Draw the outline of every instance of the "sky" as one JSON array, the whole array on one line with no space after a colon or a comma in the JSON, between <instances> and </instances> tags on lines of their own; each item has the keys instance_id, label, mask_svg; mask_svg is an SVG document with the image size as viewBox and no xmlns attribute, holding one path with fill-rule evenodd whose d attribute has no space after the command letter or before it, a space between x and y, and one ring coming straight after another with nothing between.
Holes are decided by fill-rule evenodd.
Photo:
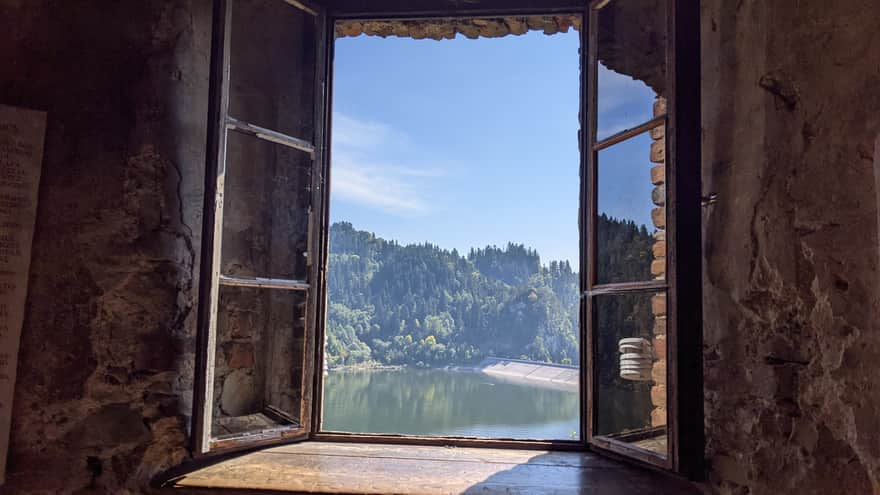
<instances>
[{"instance_id":1,"label":"sky","mask_svg":"<svg viewBox=\"0 0 880 495\"><path fill-rule=\"evenodd\" d=\"M404 244L427 242L467 254L470 248L519 242L536 249L545 264L552 260L568 260L577 270L579 254L578 232L579 172L578 131L579 87L579 34L573 32L548 36L539 32L494 39L415 40L402 38L357 37L337 39L335 51L331 169L331 221L350 221L355 227ZM650 225L651 197L649 139L646 135L600 153L600 212ZM650 119L654 93L640 82L600 68L598 134L602 137Z\"/></svg>"}]
</instances>

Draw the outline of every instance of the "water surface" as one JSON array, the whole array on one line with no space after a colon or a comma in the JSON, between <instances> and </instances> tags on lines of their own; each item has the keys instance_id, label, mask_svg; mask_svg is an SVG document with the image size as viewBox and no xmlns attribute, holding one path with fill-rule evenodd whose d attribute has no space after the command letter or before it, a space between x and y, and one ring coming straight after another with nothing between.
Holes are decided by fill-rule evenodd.
<instances>
[{"instance_id":1,"label":"water surface","mask_svg":"<svg viewBox=\"0 0 880 495\"><path fill-rule=\"evenodd\" d=\"M578 394L576 389L567 390L526 383L516 383L479 372L442 370L401 369L397 370L332 372L324 378L323 413L322 430L361 433L386 433L411 435L460 436L494 438L578 440L579 436Z\"/></svg>"}]
</instances>

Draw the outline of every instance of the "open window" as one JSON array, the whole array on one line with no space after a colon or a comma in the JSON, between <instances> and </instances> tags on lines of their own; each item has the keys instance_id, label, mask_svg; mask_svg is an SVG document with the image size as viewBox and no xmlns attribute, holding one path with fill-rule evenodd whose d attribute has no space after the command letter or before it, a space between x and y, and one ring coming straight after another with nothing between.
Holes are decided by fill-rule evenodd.
<instances>
[{"instance_id":1,"label":"open window","mask_svg":"<svg viewBox=\"0 0 880 495\"><path fill-rule=\"evenodd\" d=\"M215 2L206 191L199 312L198 369L194 405L194 450L201 454L306 438L310 431L315 323L314 300L320 272L314 254L319 252L315 213L321 201L324 127L326 19L322 6L293 0L221 0Z\"/></svg>"},{"instance_id":2,"label":"open window","mask_svg":"<svg viewBox=\"0 0 880 495\"><path fill-rule=\"evenodd\" d=\"M196 453L207 454L312 438L327 439L320 429L321 377L327 287L329 138L332 37L338 20L494 18L529 16L577 15L581 37L580 331L581 440L566 443L564 448L596 449L693 476L700 474L703 442L701 339L699 57L699 4L697 0L602 0L587 3L573 0L372 1L215 0L205 211L202 245L198 344L193 432ZM502 447L526 444L508 441L471 443ZM424 439L386 437L379 441L417 443ZM363 441L363 437L334 435L335 441ZM468 445L468 441L439 439L431 441Z\"/></svg>"},{"instance_id":3,"label":"open window","mask_svg":"<svg viewBox=\"0 0 880 495\"><path fill-rule=\"evenodd\" d=\"M679 472L693 474L701 471L702 445L702 405L700 263L699 75L698 2L671 0L600 0L591 2L585 15L588 19L586 64L585 139L582 223L583 288L582 321L585 327L589 367L587 431L591 446Z\"/></svg>"}]
</instances>

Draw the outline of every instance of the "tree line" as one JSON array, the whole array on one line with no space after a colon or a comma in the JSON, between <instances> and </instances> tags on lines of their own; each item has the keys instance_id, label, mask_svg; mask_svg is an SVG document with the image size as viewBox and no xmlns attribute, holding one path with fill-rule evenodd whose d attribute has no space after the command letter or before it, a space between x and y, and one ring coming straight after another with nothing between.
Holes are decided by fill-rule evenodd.
<instances>
[{"instance_id":1,"label":"tree line","mask_svg":"<svg viewBox=\"0 0 880 495\"><path fill-rule=\"evenodd\" d=\"M368 363L425 367L473 364L488 356L494 356L575 365L579 364L578 324L579 318L579 276L567 260L542 263L539 253L522 244L510 243L502 247L490 246L461 253L428 243L404 245L355 228L351 223L341 222L331 225L328 283L329 294L326 358L330 366ZM598 233L599 253L609 253L599 257L600 271L633 280L640 279L650 268L651 235L636 223L600 216ZM650 332L648 307L638 301L621 300L609 305L600 323L611 328L607 339L600 339L600 353L607 356L609 366L614 366L617 338ZM617 325L635 320L645 323Z\"/></svg>"}]
</instances>

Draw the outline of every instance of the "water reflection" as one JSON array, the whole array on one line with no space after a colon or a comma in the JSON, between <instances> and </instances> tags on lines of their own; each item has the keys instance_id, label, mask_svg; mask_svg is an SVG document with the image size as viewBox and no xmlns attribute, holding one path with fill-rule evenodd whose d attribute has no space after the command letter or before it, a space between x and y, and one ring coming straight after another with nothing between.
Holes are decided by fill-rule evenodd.
<instances>
[{"instance_id":1,"label":"water reflection","mask_svg":"<svg viewBox=\"0 0 880 495\"><path fill-rule=\"evenodd\" d=\"M576 390L563 390L510 382L478 372L404 369L388 371L333 372L324 379L323 430L363 433L390 433L411 435L466 436L500 438L577 440L579 436L578 394Z\"/></svg>"}]
</instances>

